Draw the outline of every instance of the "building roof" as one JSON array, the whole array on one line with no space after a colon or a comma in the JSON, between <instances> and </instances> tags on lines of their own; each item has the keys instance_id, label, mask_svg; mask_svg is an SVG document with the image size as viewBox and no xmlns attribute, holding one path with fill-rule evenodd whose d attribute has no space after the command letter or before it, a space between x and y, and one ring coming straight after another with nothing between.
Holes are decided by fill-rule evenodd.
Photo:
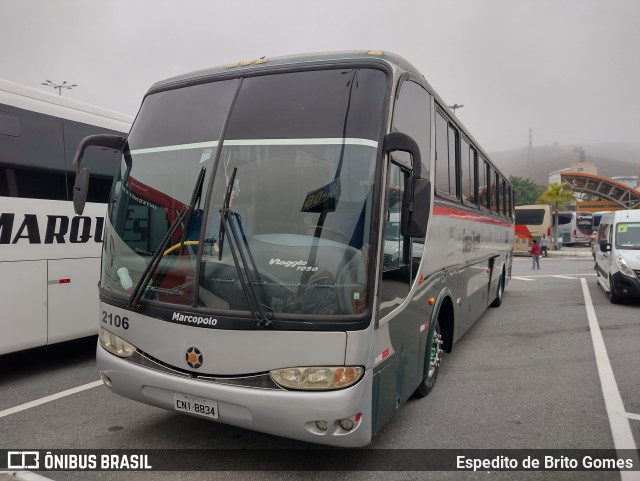
<instances>
[{"instance_id":1,"label":"building roof","mask_svg":"<svg viewBox=\"0 0 640 481\"><path fill-rule=\"evenodd\" d=\"M562 172L561 175L562 180L568 182L572 187L575 192L583 193L612 201L627 209L633 209L640 208L640 191L614 180L596 175L579 172Z\"/></svg>"}]
</instances>

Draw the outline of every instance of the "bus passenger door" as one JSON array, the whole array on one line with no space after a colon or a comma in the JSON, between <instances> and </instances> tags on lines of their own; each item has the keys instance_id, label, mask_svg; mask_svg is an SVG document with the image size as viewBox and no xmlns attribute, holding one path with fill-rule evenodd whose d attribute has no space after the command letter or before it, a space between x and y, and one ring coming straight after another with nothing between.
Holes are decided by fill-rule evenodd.
<instances>
[{"instance_id":1,"label":"bus passenger door","mask_svg":"<svg viewBox=\"0 0 640 481\"><path fill-rule=\"evenodd\" d=\"M383 246L384 254L379 294L378 317L379 321L375 344L376 356L384 358L395 354L394 358L375 373L374 384L377 388L376 418L375 425L379 427L394 414L395 410L412 394L419 381L419 331L417 325L420 314L412 311L413 303L409 303L404 309L398 309L410 292L412 276L411 238L400 235L400 212L404 189L404 178L409 173L397 164L390 163L388 176L387 203L385 212Z\"/></svg>"}]
</instances>

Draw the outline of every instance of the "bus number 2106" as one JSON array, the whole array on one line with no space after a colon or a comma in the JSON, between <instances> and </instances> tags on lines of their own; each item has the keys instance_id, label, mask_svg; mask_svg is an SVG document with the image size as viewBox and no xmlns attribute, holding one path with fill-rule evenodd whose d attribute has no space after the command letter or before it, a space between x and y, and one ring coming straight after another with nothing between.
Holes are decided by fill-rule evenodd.
<instances>
[{"instance_id":1,"label":"bus number 2106","mask_svg":"<svg viewBox=\"0 0 640 481\"><path fill-rule=\"evenodd\" d=\"M129 328L129 321L128 317L122 317L119 315L113 315L113 313L107 313L106 311L102 311L102 322L108 325L113 326L118 328L121 327L126 330Z\"/></svg>"}]
</instances>

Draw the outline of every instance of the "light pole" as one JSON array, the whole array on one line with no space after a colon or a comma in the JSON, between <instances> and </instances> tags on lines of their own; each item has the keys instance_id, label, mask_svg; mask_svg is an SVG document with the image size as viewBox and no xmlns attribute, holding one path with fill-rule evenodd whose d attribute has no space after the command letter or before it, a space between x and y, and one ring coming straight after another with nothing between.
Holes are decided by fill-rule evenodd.
<instances>
[{"instance_id":1,"label":"light pole","mask_svg":"<svg viewBox=\"0 0 640 481\"><path fill-rule=\"evenodd\" d=\"M455 114L456 109L464 107L464 105L462 104L456 104L458 103L448 107L451 109L452 109L454 114Z\"/></svg>"},{"instance_id":2,"label":"light pole","mask_svg":"<svg viewBox=\"0 0 640 481\"><path fill-rule=\"evenodd\" d=\"M59 94L61 97L61 91L63 88L68 89L72 89L73 87L77 87L77 84L67 85L66 86L67 82L65 81L61 83L63 84L57 84L49 80L47 80L41 84L45 86L50 86L54 88L54 89L58 89Z\"/></svg>"}]
</instances>

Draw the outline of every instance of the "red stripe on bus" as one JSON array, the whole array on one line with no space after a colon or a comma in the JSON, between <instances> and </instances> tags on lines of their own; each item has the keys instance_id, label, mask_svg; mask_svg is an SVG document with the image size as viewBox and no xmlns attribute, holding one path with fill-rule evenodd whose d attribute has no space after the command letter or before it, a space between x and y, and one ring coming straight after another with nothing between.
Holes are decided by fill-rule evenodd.
<instances>
[{"instance_id":1,"label":"red stripe on bus","mask_svg":"<svg viewBox=\"0 0 640 481\"><path fill-rule=\"evenodd\" d=\"M525 238L529 239L533 238L533 237L530 231L527 227L526 225L520 225L516 224L515 227L515 233L518 238Z\"/></svg>"},{"instance_id":2,"label":"red stripe on bus","mask_svg":"<svg viewBox=\"0 0 640 481\"><path fill-rule=\"evenodd\" d=\"M513 224L507 221L495 219L483 214L470 212L468 211L446 206L434 206L433 210L433 214L437 216L442 216L453 217L458 219L503 226L507 227L511 227Z\"/></svg>"}]
</instances>

